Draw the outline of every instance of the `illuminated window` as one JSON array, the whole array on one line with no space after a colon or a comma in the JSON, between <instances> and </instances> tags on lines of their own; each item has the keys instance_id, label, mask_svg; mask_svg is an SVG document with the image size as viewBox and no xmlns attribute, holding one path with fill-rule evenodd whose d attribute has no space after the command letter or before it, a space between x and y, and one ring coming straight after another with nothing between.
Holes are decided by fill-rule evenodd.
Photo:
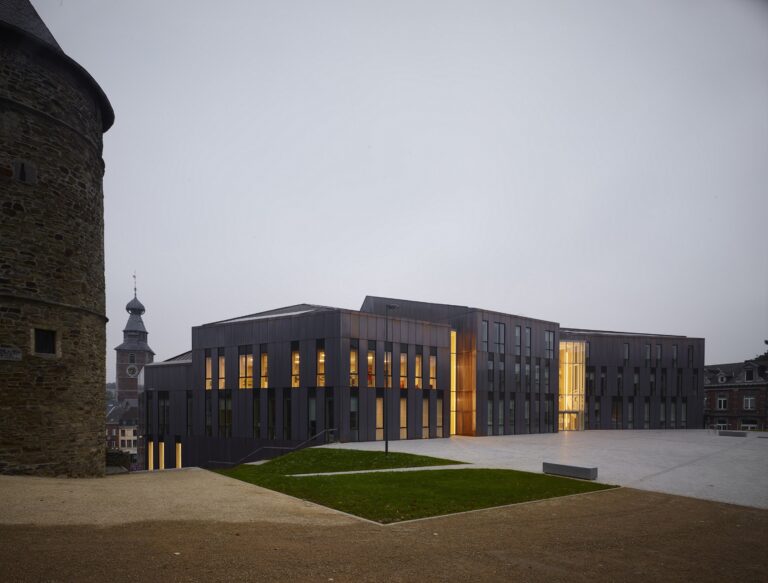
<instances>
[{"instance_id":1,"label":"illuminated window","mask_svg":"<svg viewBox=\"0 0 768 583\"><path fill-rule=\"evenodd\" d=\"M299 342L292 342L291 347L291 388L298 388L300 385L300 365Z\"/></svg>"},{"instance_id":2,"label":"illuminated window","mask_svg":"<svg viewBox=\"0 0 768 583\"><path fill-rule=\"evenodd\" d=\"M494 328L495 344L496 352L503 354L505 351L505 345L506 327L504 323L494 322Z\"/></svg>"},{"instance_id":3,"label":"illuminated window","mask_svg":"<svg viewBox=\"0 0 768 583\"><path fill-rule=\"evenodd\" d=\"M385 388L392 388L392 343L385 343L384 364L385 384Z\"/></svg>"},{"instance_id":4,"label":"illuminated window","mask_svg":"<svg viewBox=\"0 0 768 583\"><path fill-rule=\"evenodd\" d=\"M384 402L382 397L376 397L376 440L384 440Z\"/></svg>"},{"instance_id":5,"label":"illuminated window","mask_svg":"<svg viewBox=\"0 0 768 583\"><path fill-rule=\"evenodd\" d=\"M586 383L585 366L585 343L577 341L560 341L559 346L559 405L558 426L561 431L583 430L585 423L585 387Z\"/></svg>"},{"instance_id":6,"label":"illuminated window","mask_svg":"<svg viewBox=\"0 0 768 583\"><path fill-rule=\"evenodd\" d=\"M520 357L521 353L521 326L517 325L519 326L515 326L515 355Z\"/></svg>"},{"instance_id":7,"label":"illuminated window","mask_svg":"<svg viewBox=\"0 0 768 583\"><path fill-rule=\"evenodd\" d=\"M481 326L481 333L480 350L487 352L488 350L488 321L482 319Z\"/></svg>"},{"instance_id":8,"label":"illuminated window","mask_svg":"<svg viewBox=\"0 0 768 583\"><path fill-rule=\"evenodd\" d=\"M367 387L376 387L376 376L375 341L368 341L367 362Z\"/></svg>"},{"instance_id":9,"label":"illuminated window","mask_svg":"<svg viewBox=\"0 0 768 583\"><path fill-rule=\"evenodd\" d=\"M421 346L417 346L416 349L414 370L415 382L415 389L423 389L423 349Z\"/></svg>"},{"instance_id":10,"label":"illuminated window","mask_svg":"<svg viewBox=\"0 0 768 583\"><path fill-rule=\"evenodd\" d=\"M443 416L443 399L439 396L436 402L436 433L437 437L445 437L444 431Z\"/></svg>"},{"instance_id":11,"label":"illuminated window","mask_svg":"<svg viewBox=\"0 0 768 583\"><path fill-rule=\"evenodd\" d=\"M269 373L269 369L268 350L266 344L262 344L260 347L260 387L263 389L267 389L269 385L268 383Z\"/></svg>"},{"instance_id":12,"label":"illuminated window","mask_svg":"<svg viewBox=\"0 0 768 583\"><path fill-rule=\"evenodd\" d=\"M253 354L251 346L239 346L238 350L239 372L239 378L238 387L241 389L253 389Z\"/></svg>"},{"instance_id":13,"label":"illuminated window","mask_svg":"<svg viewBox=\"0 0 768 583\"><path fill-rule=\"evenodd\" d=\"M421 437L425 439L429 438L429 393L424 393L424 397L422 400L422 430Z\"/></svg>"},{"instance_id":14,"label":"illuminated window","mask_svg":"<svg viewBox=\"0 0 768 583\"><path fill-rule=\"evenodd\" d=\"M225 348L218 348L218 371L217 369L218 378L217 389L226 389L225 382L226 384L225 377Z\"/></svg>"},{"instance_id":15,"label":"illuminated window","mask_svg":"<svg viewBox=\"0 0 768 583\"><path fill-rule=\"evenodd\" d=\"M325 376L326 353L324 346L324 340L318 340L316 348L316 387L325 387L326 374Z\"/></svg>"},{"instance_id":16,"label":"illuminated window","mask_svg":"<svg viewBox=\"0 0 768 583\"><path fill-rule=\"evenodd\" d=\"M450 335L450 390L449 413L449 427L450 435L454 435L456 431L457 395L457 334L455 330L451 330ZM438 397L438 406L437 415L438 431L437 435L444 438L442 415L443 417L443 401L441 397Z\"/></svg>"},{"instance_id":17,"label":"illuminated window","mask_svg":"<svg viewBox=\"0 0 768 583\"><path fill-rule=\"evenodd\" d=\"M350 387L359 387L359 341L356 339L350 339L350 355L349 359L350 375Z\"/></svg>"},{"instance_id":18,"label":"illuminated window","mask_svg":"<svg viewBox=\"0 0 768 583\"><path fill-rule=\"evenodd\" d=\"M408 389L408 363L407 346L403 344L400 349L401 351L399 356L400 360L399 373L399 383L400 389Z\"/></svg>"},{"instance_id":19,"label":"illuminated window","mask_svg":"<svg viewBox=\"0 0 768 583\"><path fill-rule=\"evenodd\" d=\"M400 439L408 439L407 430L408 425L407 418L407 398L401 396L400 401L400 433L399 435Z\"/></svg>"},{"instance_id":20,"label":"illuminated window","mask_svg":"<svg viewBox=\"0 0 768 583\"><path fill-rule=\"evenodd\" d=\"M205 389L209 391L212 387L212 358L210 349L205 349Z\"/></svg>"},{"instance_id":21,"label":"illuminated window","mask_svg":"<svg viewBox=\"0 0 768 583\"><path fill-rule=\"evenodd\" d=\"M437 381L436 383L437 375L437 351L436 347L430 347L429 366L429 389L436 389Z\"/></svg>"}]
</instances>

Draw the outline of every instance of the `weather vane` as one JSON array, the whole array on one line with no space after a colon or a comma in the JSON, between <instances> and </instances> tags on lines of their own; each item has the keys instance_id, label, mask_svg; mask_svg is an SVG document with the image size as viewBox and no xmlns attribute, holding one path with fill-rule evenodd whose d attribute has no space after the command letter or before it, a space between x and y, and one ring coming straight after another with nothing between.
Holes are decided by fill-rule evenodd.
<instances>
[{"instance_id":1,"label":"weather vane","mask_svg":"<svg viewBox=\"0 0 768 583\"><path fill-rule=\"evenodd\" d=\"M135 270L133 274L134 286L134 296L136 299L137 295L137 291L136 278L136 273Z\"/></svg>"}]
</instances>

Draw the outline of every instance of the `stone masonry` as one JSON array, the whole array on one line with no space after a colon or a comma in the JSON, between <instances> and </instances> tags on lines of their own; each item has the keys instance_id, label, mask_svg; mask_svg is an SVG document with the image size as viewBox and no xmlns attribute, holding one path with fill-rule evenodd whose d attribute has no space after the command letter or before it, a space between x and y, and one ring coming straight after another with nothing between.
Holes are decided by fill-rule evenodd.
<instances>
[{"instance_id":1,"label":"stone masonry","mask_svg":"<svg viewBox=\"0 0 768 583\"><path fill-rule=\"evenodd\" d=\"M28 3L0 0L0 105L0 472L46 475L90 476L104 474L105 286L104 278L102 133L112 124L113 115L108 102L90 76L59 49L57 44L35 34L43 24L38 19L26 32L24 21L2 22L2 13L40 19ZM55 349L51 354L35 352L35 329L55 332Z\"/></svg>"}]
</instances>

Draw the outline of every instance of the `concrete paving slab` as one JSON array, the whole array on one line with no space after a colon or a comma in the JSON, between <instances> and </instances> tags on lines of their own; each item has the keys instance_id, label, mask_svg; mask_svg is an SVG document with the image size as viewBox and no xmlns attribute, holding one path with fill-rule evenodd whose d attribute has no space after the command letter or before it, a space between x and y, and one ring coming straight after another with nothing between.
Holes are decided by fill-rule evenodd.
<instances>
[{"instance_id":1,"label":"concrete paving slab","mask_svg":"<svg viewBox=\"0 0 768 583\"><path fill-rule=\"evenodd\" d=\"M768 441L753 433L740 440L718 436L716 432L705 430L625 430L591 431L475 438L459 436L445 439L390 441L392 451L432 456L470 463L475 467L513 469L541 473L543 462L598 467L601 482L660 492L768 509ZM369 450L383 450L383 442L361 442L322 446Z\"/></svg>"}]
</instances>

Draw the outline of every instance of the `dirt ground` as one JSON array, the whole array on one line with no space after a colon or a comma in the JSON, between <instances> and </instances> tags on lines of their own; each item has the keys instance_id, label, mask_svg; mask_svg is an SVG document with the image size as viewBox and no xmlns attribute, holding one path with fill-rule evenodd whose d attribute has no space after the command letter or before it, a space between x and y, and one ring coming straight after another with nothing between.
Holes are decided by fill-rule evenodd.
<instances>
[{"instance_id":1,"label":"dirt ground","mask_svg":"<svg viewBox=\"0 0 768 583\"><path fill-rule=\"evenodd\" d=\"M182 504L163 509L156 496L168 501L175 487L163 488L164 494L146 490L147 478L117 483L118 489L130 487L151 501L154 520L138 510L139 522L118 522L120 513L112 512L113 519L98 521L96 516L81 517L66 506L88 505L98 510L94 497L76 495L78 482L95 482L101 488L115 477L94 481L67 481L73 496L54 499L61 512L50 511L37 523L30 502L44 491L64 490L62 485L43 480L30 489L21 482L0 481L0 580L5 581L359 581L707 581L764 580L768 567L768 511L624 488L388 526L379 526L246 484L232 486L202 472L183 479L164 476L165 483L189 489ZM28 505L24 512L11 512L9 500ZM221 508L225 520L213 520L211 509Z\"/></svg>"}]
</instances>

